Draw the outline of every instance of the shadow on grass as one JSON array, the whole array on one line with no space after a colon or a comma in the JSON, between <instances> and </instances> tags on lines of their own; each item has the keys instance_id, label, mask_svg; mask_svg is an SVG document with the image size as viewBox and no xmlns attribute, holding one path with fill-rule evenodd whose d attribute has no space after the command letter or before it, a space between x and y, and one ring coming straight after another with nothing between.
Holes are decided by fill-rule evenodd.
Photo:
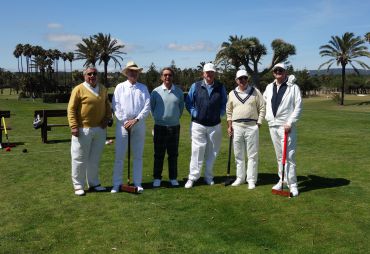
<instances>
[{"instance_id":1,"label":"shadow on grass","mask_svg":"<svg viewBox=\"0 0 370 254\"><path fill-rule=\"evenodd\" d=\"M345 103L345 106L353 106L358 105L356 106L369 105L370 103L370 101L364 101L360 102L353 102Z\"/></svg>"},{"instance_id":2,"label":"shadow on grass","mask_svg":"<svg viewBox=\"0 0 370 254\"><path fill-rule=\"evenodd\" d=\"M69 142L72 140L69 138L67 139L53 140L48 140L46 144L50 144L63 143Z\"/></svg>"},{"instance_id":3,"label":"shadow on grass","mask_svg":"<svg viewBox=\"0 0 370 254\"><path fill-rule=\"evenodd\" d=\"M307 192L312 190L339 187L349 185L350 181L348 179L340 178L330 178L322 177L315 175L310 175L306 176L298 176L297 179L300 192ZM274 173L259 173L257 185L272 185L276 184L279 180L278 175ZM215 183L224 183L227 178L226 176L223 177L219 176L214 178ZM231 179L234 180L236 176L230 176Z\"/></svg>"},{"instance_id":4,"label":"shadow on grass","mask_svg":"<svg viewBox=\"0 0 370 254\"><path fill-rule=\"evenodd\" d=\"M302 192L307 192L312 190L330 188L345 186L350 184L350 182L348 179L340 178L330 178L322 177L314 175L309 175L307 176L300 176L298 177L299 187L299 191Z\"/></svg>"},{"instance_id":5,"label":"shadow on grass","mask_svg":"<svg viewBox=\"0 0 370 254\"><path fill-rule=\"evenodd\" d=\"M350 184L349 180L342 178L330 178L322 177L314 175L310 175L306 176L299 176L297 177L299 189L300 192L307 192L313 190L319 189L332 188L344 186ZM260 173L258 176L258 181L257 185L272 185L276 184L279 180L277 174L269 173ZM178 181L180 185L176 187L172 187L169 181L163 180L161 183L161 187L157 188L153 188L152 182L146 182L142 183L142 186L145 190L150 189L156 189L171 188L169 189L178 188L183 188L188 178L184 178ZM215 184L224 184L228 178L225 176L215 176L214 179ZM194 183L195 188L197 186L207 185L205 182L203 176ZM104 192L110 192L112 186L104 186L108 189ZM236 178L235 176L230 176L231 184Z\"/></svg>"}]
</instances>

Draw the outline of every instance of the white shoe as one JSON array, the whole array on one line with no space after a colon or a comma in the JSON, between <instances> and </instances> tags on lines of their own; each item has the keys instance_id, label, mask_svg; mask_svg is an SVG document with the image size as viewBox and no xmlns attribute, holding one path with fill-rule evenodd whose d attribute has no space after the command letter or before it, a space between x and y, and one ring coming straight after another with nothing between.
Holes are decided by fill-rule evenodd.
<instances>
[{"instance_id":1,"label":"white shoe","mask_svg":"<svg viewBox=\"0 0 370 254\"><path fill-rule=\"evenodd\" d=\"M82 189L78 189L80 190L75 190L75 195L80 196L81 196L85 195L85 191Z\"/></svg>"},{"instance_id":2,"label":"white shoe","mask_svg":"<svg viewBox=\"0 0 370 254\"><path fill-rule=\"evenodd\" d=\"M256 187L254 182L248 182L248 189L251 190L256 188L254 187Z\"/></svg>"},{"instance_id":3,"label":"white shoe","mask_svg":"<svg viewBox=\"0 0 370 254\"><path fill-rule=\"evenodd\" d=\"M290 190L292 197L295 197L299 195L298 188L295 186L291 186Z\"/></svg>"},{"instance_id":4,"label":"white shoe","mask_svg":"<svg viewBox=\"0 0 370 254\"><path fill-rule=\"evenodd\" d=\"M205 182L206 184L211 186L214 185L214 181L209 179L205 179Z\"/></svg>"},{"instance_id":5,"label":"white shoe","mask_svg":"<svg viewBox=\"0 0 370 254\"><path fill-rule=\"evenodd\" d=\"M185 185L185 189L186 187L188 189L193 187L194 181L189 179L186 183Z\"/></svg>"},{"instance_id":6,"label":"white shoe","mask_svg":"<svg viewBox=\"0 0 370 254\"><path fill-rule=\"evenodd\" d=\"M160 187L161 183L161 179L154 179L153 183L153 187L156 188Z\"/></svg>"},{"instance_id":7,"label":"white shoe","mask_svg":"<svg viewBox=\"0 0 370 254\"><path fill-rule=\"evenodd\" d=\"M178 181L175 179L171 179L170 182L171 186L174 187L178 187L179 185Z\"/></svg>"},{"instance_id":8,"label":"white shoe","mask_svg":"<svg viewBox=\"0 0 370 254\"><path fill-rule=\"evenodd\" d=\"M238 178L230 185L235 187L236 186L238 186L244 183L244 181L242 179Z\"/></svg>"},{"instance_id":9,"label":"white shoe","mask_svg":"<svg viewBox=\"0 0 370 254\"><path fill-rule=\"evenodd\" d=\"M142 186L136 186L137 188L137 193L141 194L142 192L143 194L144 190Z\"/></svg>"},{"instance_id":10,"label":"white shoe","mask_svg":"<svg viewBox=\"0 0 370 254\"><path fill-rule=\"evenodd\" d=\"M114 186L113 186L111 190L111 193L118 193L120 189L120 186L118 185Z\"/></svg>"},{"instance_id":11,"label":"white shoe","mask_svg":"<svg viewBox=\"0 0 370 254\"><path fill-rule=\"evenodd\" d=\"M272 187L272 189L277 190L281 190L282 189L282 185L283 185L281 181L280 181Z\"/></svg>"}]
</instances>

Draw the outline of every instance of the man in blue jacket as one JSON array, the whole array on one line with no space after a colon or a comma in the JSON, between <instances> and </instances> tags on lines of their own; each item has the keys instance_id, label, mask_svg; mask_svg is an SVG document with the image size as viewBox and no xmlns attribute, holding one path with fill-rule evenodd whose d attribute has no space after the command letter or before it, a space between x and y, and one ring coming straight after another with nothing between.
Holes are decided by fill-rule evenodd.
<instances>
[{"instance_id":1,"label":"man in blue jacket","mask_svg":"<svg viewBox=\"0 0 370 254\"><path fill-rule=\"evenodd\" d=\"M192 120L191 125L192 155L191 153L190 170L188 180L185 185L185 188L191 188L195 182L199 179L204 159L205 161L205 172L204 179L207 185L214 185L213 176L213 165L219 151L222 137L221 122L221 116L225 115L227 99L226 90L223 84L215 80L215 74L216 70L214 64L210 63L204 64L203 73L203 80L193 83L186 99L186 108L191 115Z\"/></svg>"}]
</instances>

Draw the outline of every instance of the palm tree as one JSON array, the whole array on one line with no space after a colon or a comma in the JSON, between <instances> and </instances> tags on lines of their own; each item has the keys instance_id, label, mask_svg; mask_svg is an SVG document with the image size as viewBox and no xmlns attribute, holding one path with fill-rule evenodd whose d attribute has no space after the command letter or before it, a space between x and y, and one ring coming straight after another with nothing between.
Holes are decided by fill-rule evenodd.
<instances>
[{"instance_id":1,"label":"palm tree","mask_svg":"<svg viewBox=\"0 0 370 254\"><path fill-rule=\"evenodd\" d=\"M13 53L13 55L17 58L18 64L18 70L20 73L22 69L22 74L23 72L23 66L22 59L23 49L23 45L21 44L17 44L15 49ZM20 65L19 60L19 58L21 63ZM21 65L21 68L20 67Z\"/></svg>"},{"instance_id":2,"label":"palm tree","mask_svg":"<svg viewBox=\"0 0 370 254\"><path fill-rule=\"evenodd\" d=\"M30 59L32 55L32 46L30 44L26 44L24 45L23 46L23 54L26 58L26 72L29 73L29 69Z\"/></svg>"},{"instance_id":3,"label":"palm tree","mask_svg":"<svg viewBox=\"0 0 370 254\"><path fill-rule=\"evenodd\" d=\"M370 42L370 32L367 32L365 35L365 39L369 44Z\"/></svg>"},{"instance_id":4,"label":"palm tree","mask_svg":"<svg viewBox=\"0 0 370 254\"><path fill-rule=\"evenodd\" d=\"M54 64L55 68L54 68L56 72L56 80L57 84L59 84L58 73L58 62L60 58L61 54L61 53L58 49L54 49L52 55L53 53L53 57L55 61L54 60Z\"/></svg>"},{"instance_id":5,"label":"palm tree","mask_svg":"<svg viewBox=\"0 0 370 254\"><path fill-rule=\"evenodd\" d=\"M234 68L235 73L241 66L244 66L247 72L252 76L253 82L256 87L260 88L260 81L261 77L270 71L276 63L283 62L287 60L289 56L295 54L295 47L292 45L280 39L275 39L271 44L273 51L273 55L271 65L263 70L262 72L259 72L258 67L263 56L267 55L267 48L255 37L246 38L236 36L229 36L229 42L223 42L220 50L217 54L215 60L217 64L223 64L226 68L231 64Z\"/></svg>"},{"instance_id":6,"label":"palm tree","mask_svg":"<svg viewBox=\"0 0 370 254\"><path fill-rule=\"evenodd\" d=\"M67 55L68 61L70 62L70 66L71 80L71 84L73 79L72 72L72 63L74 59L74 53L72 52L68 52Z\"/></svg>"},{"instance_id":7,"label":"palm tree","mask_svg":"<svg viewBox=\"0 0 370 254\"><path fill-rule=\"evenodd\" d=\"M64 84L66 87L66 61L68 60L68 56L66 52L62 52L61 55L61 57L64 63Z\"/></svg>"},{"instance_id":8,"label":"palm tree","mask_svg":"<svg viewBox=\"0 0 370 254\"><path fill-rule=\"evenodd\" d=\"M236 70L238 70L242 64L243 61L242 58L245 52L241 52L249 49L247 48L243 48L242 41L243 43L243 36L238 37L237 35L233 36L229 36L228 42L224 42L222 43L220 51L216 54L216 63L220 63L220 62L224 61L230 64L235 67Z\"/></svg>"},{"instance_id":9,"label":"palm tree","mask_svg":"<svg viewBox=\"0 0 370 254\"><path fill-rule=\"evenodd\" d=\"M35 72L38 72L39 68L38 64L37 66L38 61L35 61L36 58L40 56L43 57L45 56L45 50L40 46L32 46L32 52L34 59L30 61L32 61L34 63L35 67Z\"/></svg>"},{"instance_id":10,"label":"palm tree","mask_svg":"<svg viewBox=\"0 0 370 254\"><path fill-rule=\"evenodd\" d=\"M99 50L99 63L100 65L103 61L104 67L104 84L107 85L107 67L110 60L113 60L115 64L115 68L118 64L121 69L121 65L119 61L120 59L122 62L123 58L119 55L124 54L126 54L120 49L124 48L124 45L120 45L116 39L111 39L111 35L109 33L108 35L101 33L99 33L93 37L95 40Z\"/></svg>"},{"instance_id":11,"label":"palm tree","mask_svg":"<svg viewBox=\"0 0 370 254\"><path fill-rule=\"evenodd\" d=\"M341 105L344 105L344 94L346 74L345 69L346 65L349 63L358 75L359 73L358 69L354 65L355 62L365 69L369 69L369 66L360 60L356 60L356 58L363 57L370 57L370 53L368 52L368 48L364 45L365 41L359 36L355 37L353 33L347 32L341 37L337 36L332 36L328 44L320 46L320 55L323 57L327 56L331 58L326 62L320 65L319 69L324 66L328 64L327 71L335 62L338 66L341 65L342 73L341 99Z\"/></svg>"},{"instance_id":12,"label":"palm tree","mask_svg":"<svg viewBox=\"0 0 370 254\"><path fill-rule=\"evenodd\" d=\"M83 66L93 65L95 66L97 59L98 61L99 54L99 50L96 43L94 39L90 36L89 38L84 38L82 39L82 43L77 43L76 58L77 60L84 59L86 60Z\"/></svg>"},{"instance_id":13,"label":"palm tree","mask_svg":"<svg viewBox=\"0 0 370 254\"><path fill-rule=\"evenodd\" d=\"M200 61L200 63L196 68L198 71L203 72L203 68L206 63L202 61L201 63Z\"/></svg>"}]
</instances>

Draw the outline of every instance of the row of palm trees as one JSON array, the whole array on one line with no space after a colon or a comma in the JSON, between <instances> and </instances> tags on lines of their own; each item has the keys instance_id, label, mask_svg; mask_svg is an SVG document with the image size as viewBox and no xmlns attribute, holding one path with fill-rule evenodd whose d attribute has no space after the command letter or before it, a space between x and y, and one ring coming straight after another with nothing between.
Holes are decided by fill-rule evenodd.
<instances>
[{"instance_id":1,"label":"row of palm trees","mask_svg":"<svg viewBox=\"0 0 370 254\"><path fill-rule=\"evenodd\" d=\"M18 60L18 71L23 73L22 55L26 58L27 73L32 71L34 66L35 73L39 70L43 74L47 69L50 74L55 70L58 77L58 61L60 57L64 62L64 69L66 72L65 61L70 61L72 74L72 60L84 60L84 66L100 64L104 64L104 84L107 85L108 65L111 60L121 68L121 64L124 45L121 44L109 34L98 33L87 38L83 38L81 43L77 44L75 53L70 52L63 53L56 49L45 50L39 46L35 46L18 44L14 51L14 55ZM259 71L260 60L267 55L267 48L255 37L244 38L236 35L229 37L228 41L222 43L222 47L217 53L215 57L215 62L224 73L229 70L236 72L239 68L245 68L252 77L254 85L261 89L260 81L265 74L269 73L275 64L281 62L289 63L288 58L296 53L295 46L286 42L281 39L276 39L272 41L271 46L273 52L271 61L269 66L261 71ZM328 69L335 63L342 67L342 97L341 104L343 104L344 97L345 73L345 67L349 63L357 73L358 71L354 64L358 64L365 69L369 69L368 65L356 58L363 57L370 57L370 53L365 45L366 41L370 43L370 33L368 33L362 38L351 33L346 33L342 36L332 36L330 43L320 47L320 55L323 57L331 57L328 61L320 65L319 69L328 64ZM200 70L204 64L204 61L196 68Z\"/></svg>"},{"instance_id":2,"label":"row of palm trees","mask_svg":"<svg viewBox=\"0 0 370 254\"><path fill-rule=\"evenodd\" d=\"M75 60L85 60L84 66L90 65L103 64L104 68L104 84L107 85L108 64L112 60L116 66L122 67L120 63L123 59L121 55L126 54L120 50L125 47L115 39L111 38L111 34L98 33L87 38L83 38L81 43L77 44L75 53L71 52L62 52L57 49L50 49L46 50L39 46L35 46L28 44L17 44L13 53L13 55L17 58L18 64L18 72L21 73L33 73L31 72L40 73L43 77L46 72L51 80L52 73L55 73L55 79L58 83L58 64L60 59L62 59L64 63L64 83L67 84L66 75L66 61L70 61L70 71L72 75L72 62ZM24 72L23 59L24 57L26 66ZM70 81L72 82L72 76Z\"/></svg>"},{"instance_id":3,"label":"row of palm trees","mask_svg":"<svg viewBox=\"0 0 370 254\"><path fill-rule=\"evenodd\" d=\"M58 62L61 57L64 63L64 71L66 76L66 63L67 59L70 63L70 70L72 73L72 63L74 60L75 56L73 52L62 52L57 49L45 49L40 46L35 46L28 44L17 44L13 53L13 55L17 58L18 64L18 73L24 73L23 62L23 57L25 57L26 65L26 73L39 72L43 77L46 72L51 80L52 73L56 72L56 80L58 80ZM65 75L64 80L66 86L66 77Z\"/></svg>"}]
</instances>

